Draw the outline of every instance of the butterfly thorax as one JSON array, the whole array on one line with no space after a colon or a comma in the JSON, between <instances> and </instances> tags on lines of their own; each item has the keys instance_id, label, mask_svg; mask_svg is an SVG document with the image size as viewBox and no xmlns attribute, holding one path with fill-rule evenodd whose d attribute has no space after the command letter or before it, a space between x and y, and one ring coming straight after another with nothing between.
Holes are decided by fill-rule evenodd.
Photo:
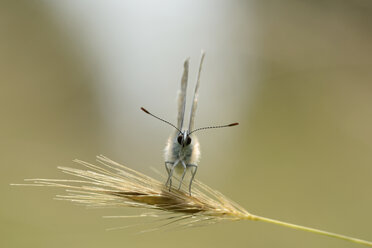
<instances>
[{"instance_id":1,"label":"butterfly thorax","mask_svg":"<svg viewBox=\"0 0 372 248\"><path fill-rule=\"evenodd\" d=\"M179 161L180 164L182 160L186 165L191 164L197 164L200 156L199 143L195 135L189 135L186 130L182 132L176 131L169 138L166 145L165 150L165 160L170 162L174 162ZM180 134L182 137L184 142L180 142ZM190 137L190 143L187 142Z\"/></svg>"}]
</instances>

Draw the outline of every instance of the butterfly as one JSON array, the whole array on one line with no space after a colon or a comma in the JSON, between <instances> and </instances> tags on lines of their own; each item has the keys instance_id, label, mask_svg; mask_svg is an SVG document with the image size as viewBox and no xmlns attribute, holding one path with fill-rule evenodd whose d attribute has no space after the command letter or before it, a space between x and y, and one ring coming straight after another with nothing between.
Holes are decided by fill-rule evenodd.
<instances>
[{"instance_id":1,"label":"butterfly","mask_svg":"<svg viewBox=\"0 0 372 248\"><path fill-rule=\"evenodd\" d=\"M240 123L232 123L227 125L215 126L211 126L194 129L194 124L195 116L198 100L198 93L200 82L200 76L205 54L202 50L197 77L189 120L188 127L184 128L186 100L186 96L189 67L189 59L185 59L183 74L181 80L181 87L178 93L178 109L177 126L151 113L145 108L141 107L141 110L157 119L162 121L173 127L175 130L170 136L167 141L164 154L165 160L165 166L168 176L167 180L165 184L171 191L172 185L172 179L174 172L180 176L180 180L178 190L180 190L183 180L187 171L191 170L191 178L189 184L189 192L191 196L191 186L198 168L198 164L200 159L200 145L196 136L195 132L202 130L208 129L237 126Z\"/></svg>"}]
</instances>

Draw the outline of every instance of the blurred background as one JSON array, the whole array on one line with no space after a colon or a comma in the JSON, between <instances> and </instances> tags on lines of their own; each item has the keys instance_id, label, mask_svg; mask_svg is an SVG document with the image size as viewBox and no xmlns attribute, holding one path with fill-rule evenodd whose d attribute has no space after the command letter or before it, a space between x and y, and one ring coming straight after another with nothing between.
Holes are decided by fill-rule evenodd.
<instances>
[{"instance_id":1,"label":"blurred background","mask_svg":"<svg viewBox=\"0 0 372 248\"><path fill-rule=\"evenodd\" d=\"M98 153L147 174L156 176L149 167L154 167L163 172L163 149L171 128L141 112L141 106L174 123L176 119L176 95L181 77L183 60L190 55L189 94L193 90L201 48L207 53L201 78L200 97L196 119L196 127L240 121L239 127L198 133L202 151L197 178L235 200L252 213L366 239L372 241L372 69L372 2L367 0L345 1L170 1L90 1L86 0L50 1L0 1L0 164L1 168L0 241L2 247L197 247L358 247L346 242L262 223L244 222L228 222L208 227L134 235L135 230L105 231L106 228L129 224L124 220L101 219L103 215L128 214L136 211L125 209L89 209L53 199L54 195L64 193L57 189L22 187L10 187L9 183L22 183L24 178L69 178L58 171L57 166L73 166L72 161L75 157L93 163Z\"/></svg>"}]
</instances>

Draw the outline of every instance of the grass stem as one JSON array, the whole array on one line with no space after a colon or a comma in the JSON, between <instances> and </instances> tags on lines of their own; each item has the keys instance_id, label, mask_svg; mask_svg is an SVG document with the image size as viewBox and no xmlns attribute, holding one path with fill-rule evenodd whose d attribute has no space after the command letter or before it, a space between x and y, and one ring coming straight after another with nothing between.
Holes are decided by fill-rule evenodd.
<instances>
[{"instance_id":1,"label":"grass stem","mask_svg":"<svg viewBox=\"0 0 372 248\"><path fill-rule=\"evenodd\" d=\"M250 215L252 216L247 216L247 219L255 221L260 221L272 224L283 226L289 228L300 230L313 233L331 237L344 240L351 242L368 246L372 247L372 242L360 239L347 236L330 232L317 229L299 225L295 224L293 224L269 218L255 215Z\"/></svg>"}]
</instances>

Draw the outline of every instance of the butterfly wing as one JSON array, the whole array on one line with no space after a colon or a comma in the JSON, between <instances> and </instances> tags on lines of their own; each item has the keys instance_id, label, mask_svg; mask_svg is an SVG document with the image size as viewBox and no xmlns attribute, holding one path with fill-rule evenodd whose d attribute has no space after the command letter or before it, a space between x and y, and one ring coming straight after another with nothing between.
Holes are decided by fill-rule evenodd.
<instances>
[{"instance_id":1,"label":"butterfly wing","mask_svg":"<svg viewBox=\"0 0 372 248\"><path fill-rule=\"evenodd\" d=\"M182 130L184 118L186 101L186 96L187 86L189 67L189 59L187 58L184 63L184 69L181 81L181 87L179 92L178 93L178 109L177 128L180 130Z\"/></svg>"},{"instance_id":2,"label":"butterfly wing","mask_svg":"<svg viewBox=\"0 0 372 248\"><path fill-rule=\"evenodd\" d=\"M190 114L189 129L187 129L191 132L194 127L194 122L198 99L198 93L200 82L200 77L203 61L204 61L205 53L203 50L201 53L201 56L199 68L197 77L197 81L195 87L193 99L192 106Z\"/></svg>"}]
</instances>

